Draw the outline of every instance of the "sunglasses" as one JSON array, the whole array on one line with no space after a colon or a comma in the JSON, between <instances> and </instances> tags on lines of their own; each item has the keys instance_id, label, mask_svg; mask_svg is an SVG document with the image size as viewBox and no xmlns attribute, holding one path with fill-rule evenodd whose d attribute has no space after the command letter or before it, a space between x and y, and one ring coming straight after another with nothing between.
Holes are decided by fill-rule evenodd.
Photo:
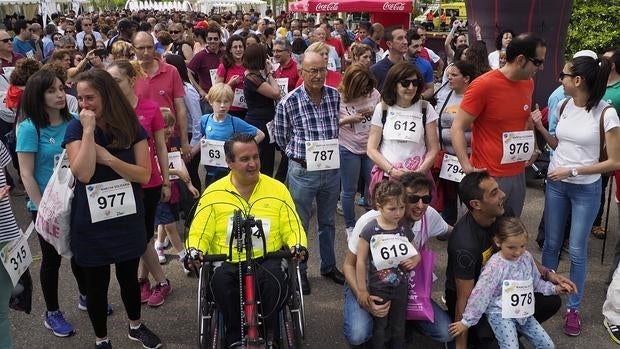
<instances>
[{"instance_id":1,"label":"sunglasses","mask_svg":"<svg viewBox=\"0 0 620 349\"><path fill-rule=\"evenodd\" d=\"M420 195L409 195L407 198L409 203L414 204L418 203L421 199L424 204L428 204L430 203L432 199L432 195L428 194L430 195L418 196Z\"/></svg>"},{"instance_id":2,"label":"sunglasses","mask_svg":"<svg viewBox=\"0 0 620 349\"><path fill-rule=\"evenodd\" d=\"M221 39L218 37L208 37L207 36L206 41L218 41Z\"/></svg>"},{"instance_id":3,"label":"sunglasses","mask_svg":"<svg viewBox=\"0 0 620 349\"><path fill-rule=\"evenodd\" d=\"M563 80L566 76L572 77L576 77L578 75L574 74L561 72L560 74L559 72L559 80Z\"/></svg>"},{"instance_id":4,"label":"sunglasses","mask_svg":"<svg viewBox=\"0 0 620 349\"><path fill-rule=\"evenodd\" d=\"M10 42L11 40L11 38L6 38L4 39L0 39L1 42L6 43Z\"/></svg>"},{"instance_id":5,"label":"sunglasses","mask_svg":"<svg viewBox=\"0 0 620 349\"><path fill-rule=\"evenodd\" d=\"M181 32L179 31L169 31L170 34L178 34Z\"/></svg>"},{"instance_id":6,"label":"sunglasses","mask_svg":"<svg viewBox=\"0 0 620 349\"><path fill-rule=\"evenodd\" d=\"M408 88L412 85L415 87L417 87L418 79L402 79L404 80L400 80L399 83L403 88Z\"/></svg>"},{"instance_id":7,"label":"sunglasses","mask_svg":"<svg viewBox=\"0 0 620 349\"><path fill-rule=\"evenodd\" d=\"M534 66L538 67L544 64L544 60L539 59L530 57L527 57L527 58Z\"/></svg>"}]
</instances>

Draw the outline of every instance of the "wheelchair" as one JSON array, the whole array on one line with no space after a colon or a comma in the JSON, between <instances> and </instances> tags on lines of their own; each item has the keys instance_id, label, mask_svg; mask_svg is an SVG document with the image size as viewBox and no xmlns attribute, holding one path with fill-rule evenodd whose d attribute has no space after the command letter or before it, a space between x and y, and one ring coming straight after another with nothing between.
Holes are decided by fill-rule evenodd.
<instances>
[{"instance_id":1,"label":"wheelchair","mask_svg":"<svg viewBox=\"0 0 620 349\"><path fill-rule=\"evenodd\" d=\"M264 337L269 333L271 338L250 338L251 329L241 328L244 335L242 339L242 349L259 349L283 348L292 349L301 348L305 333L305 319L303 295L301 286L299 264L293 259L290 250L281 250L271 253L265 254L265 258L281 258L286 270L289 293L277 315L277 328L269 331L261 320L260 305L255 309L257 312L253 319L247 317L252 317L252 312L247 312L247 304L242 304L242 313L246 318L244 322L247 327L254 321ZM220 255L207 255L203 257L203 263L199 275L197 302L199 333L198 339L199 349L225 349L225 327L223 317L219 311L210 291L210 282L214 271L217 265L229 259L229 255L224 254ZM241 294L247 294L242 283ZM260 300L247 303L260 304ZM245 260L252 261L250 257Z\"/></svg>"}]
</instances>

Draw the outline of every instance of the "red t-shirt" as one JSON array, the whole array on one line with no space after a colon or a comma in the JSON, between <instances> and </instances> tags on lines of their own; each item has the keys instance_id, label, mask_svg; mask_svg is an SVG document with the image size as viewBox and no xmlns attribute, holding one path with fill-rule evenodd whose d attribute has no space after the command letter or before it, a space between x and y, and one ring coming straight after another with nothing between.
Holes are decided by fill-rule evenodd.
<instances>
[{"instance_id":1,"label":"red t-shirt","mask_svg":"<svg viewBox=\"0 0 620 349\"><path fill-rule=\"evenodd\" d=\"M325 43L330 45L334 47L339 57L342 58L344 57L345 50L341 40L338 38L331 37L330 39L326 40L325 39Z\"/></svg>"},{"instance_id":2,"label":"red t-shirt","mask_svg":"<svg viewBox=\"0 0 620 349\"><path fill-rule=\"evenodd\" d=\"M218 77L224 77L224 82L227 83L235 75L239 76L238 82L236 86L232 87L233 92L237 89L243 90L244 88L243 84L245 72L245 68L241 65L234 64L233 66L227 69L223 64L220 64L217 69L216 73ZM234 106L231 106L230 109L234 111L245 110L245 109Z\"/></svg>"},{"instance_id":3,"label":"red t-shirt","mask_svg":"<svg viewBox=\"0 0 620 349\"><path fill-rule=\"evenodd\" d=\"M477 168L487 168L491 175L500 177L518 175L524 171L524 162L519 162L501 165L503 151L502 134L505 132L524 131L530 115L534 84L532 79L516 81L509 80L500 70L493 70L475 79L466 91L460 106L462 110L470 114L475 118L471 128L472 132L471 144L472 152L470 160L472 165Z\"/></svg>"},{"instance_id":4,"label":"red t-shirt","mask_svg":"<svg viewBox=\"0 0 620 349\"><path fill-rule=\"evenodd\" d=\"M325 85L328 86L332 87L337 89L340 83L342 78L341 74L335 71L333 71L327 70L326 78L325 81ZM295 87L299 87L303 83L303 79L300 75L299 78L297 82Z\"/></svg>"},{"instance_id":5,"label":"red t-shirt","mask_svg":"<svg viewBox=\"0 0 620 349\"><path fill-rule=\"evenodd\" d=\"M288 92L292 91L296 86L296 84L299 78L298 69L297 63L292 59L290 59L289 63L284 66L280 65L274 73L274 78L288 78Z\"/></svg>"},{"instance_id":6,"label":"red t-shirt","mask_svg":"<svg viewBox=\"0 0 620 349\"><path fill-rule=\"evenodd\" d=\"M211 53L205 48L194 55L194 56L187 66L188 69L198 74L199 78L199 85L204 91L208 93L212 85L210 73L210 69L217 69L220 63L223 51L216 53Z\"/></svg>"},{"instance_id":7,"label":"red t-shirt","mask_svg":"<svg viewBox=\"0 0 620 349\"><path fill-rule=\"evenodd\" d=\"M160 186L162 183L162 178L159 167L154 157L157 155L154 135L155 132L163 129L165 125L163 117L160 111L159 105L153 101L145 99L139 99L135 111L141 126L145 129L148 136L148 141L152 172L151 173L151 177L148 183L142 186L145 188L150 188Z\"/></svg>"}]
</instances>

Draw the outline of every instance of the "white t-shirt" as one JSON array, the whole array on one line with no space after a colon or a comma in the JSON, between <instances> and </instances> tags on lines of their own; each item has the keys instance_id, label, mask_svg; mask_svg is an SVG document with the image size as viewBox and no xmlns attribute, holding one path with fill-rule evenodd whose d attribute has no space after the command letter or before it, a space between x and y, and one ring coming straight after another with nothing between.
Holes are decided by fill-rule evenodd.
<instances>
[{"instance_id":1,"label":"white t-shirt","mask_svg":"<svg viewBox=\"0 0 620 349\"><path fill-rule=\"evenodd\" d=\"M550 161L549 172L560 167L575 168L592 165L599 162L600 148L600 119L603 109L609 105L602 101L587 113L584 107L576 107L572 97L565 106L562 114L557 116L556 136L559 142ZM618 115L614 108L609 108L605 111L604 122L604 131L607 132L612 129L620 126ZM563 182L578 184L591 184L600 178L600 174L593 174L566 178ZM559 114L561 108L557 108L557 114ZM564 100L557 104L562 105Z\"/></svg>"},{"instance_id":2,"label":"white t-shirt","mask_svg":"<svg viewBox=\"0 0 620 349\"><path fill-rule=\"evenodd\" d=\"M498 50L496 50L488 54L488 58L489 64L492 69L498 69L499 67L499 61L500 51Z\"/></svg>"},{"instance_id":3,"label":"white t-shirt","mask_svg":"<svg viewBox=\"0 0 620 349\"><path fill-rule=\"evenodd\" d=\"M425 47L423 48L427 50L430 59L431 59L433 63L437 63L440 59L440 56L435 53L434 51L427 47Z\"/></svg>"},{"instance_id":4,"label":"white t-shirt","mask_svg":"<svg viewBox=\"0 0 620 349\"><path fill-rule=\"evenodd\" d=\"M363 228L371 221L380 215L379 211L371 210L362 215L357 221L354 228L347 238L348 240L348 248L353 254L357 255L357 253L359 238ZM428 238L438 236L448 232L449 226L435 209L430 206L428 206L425 214L427 226ZM423 244L427 241L419 241L422 239L421 232L421 220L415 222L412 230L414 234L414 240L415 248L418 249Z\"/></svg>"},{"instance_id":5,"label":"white t-shirt","mask_svg":"<svg viewBox=\"0 0 620 349\"><path fill-rule=\"evenodd\" d=\"M396 140L389 140L382 137L381 143L379 151L384 156L386 160L392 164L402 162L415 156L419 156L421 160L426 153L425 136L425 128L420 128L423 130L420 143ZM419 113L420 118L422 114L421 105L422 104L419 100L417 103L407 108L402 108L395 105L388 107L388 111L393 110L397 112ZM376 107L370 124L383 128L382 117L383 111L381 102ZM426 115L426 124L432 123L438 119L438 115L430 104L428 104ZM387 121L390 120L388 115Z\"/></svg>"}]
</instances>

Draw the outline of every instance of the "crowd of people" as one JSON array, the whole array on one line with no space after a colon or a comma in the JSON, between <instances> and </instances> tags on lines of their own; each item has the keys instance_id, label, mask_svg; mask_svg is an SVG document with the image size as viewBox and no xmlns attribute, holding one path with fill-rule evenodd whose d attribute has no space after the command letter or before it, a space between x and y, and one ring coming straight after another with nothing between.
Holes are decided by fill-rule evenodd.
<instances>
[{"instance_id":1,"label":"crowd of people","mask_svg":"<svg viewBox=\"0 0 620 349\"><path fill-rule=\"evenodd\" d=\"M178 270L190 275L206 255L227 253L232 240L234 206L262 220L266 248L253 250L268 337L278 333L275 309L283 308L282 286L287 278L279 262L263 254L287 248L300 264L301 293L312 293L307 264L319 262L320 275L344 287L344 337L351 348L403 348L413 329L449 348L519 348L519 334L537 348L554 348L553 340L540 325L560 311L562 294L568 294L563 331L571 337L582 333L580 310L585 299L589 236L608 234L599 226L605 186L620 164L620 48L611 48L605 52L580 51L562 67L558 87L543 110L532 102L535 74L545 66L546 42L535 34L501 30L490 54L476 24L469 36L458 20L453 21L441 55L426 47L426 29L362 22L354 29L342 19L325 16L291 19L287 14L227 13L160 12L140 10L51 16L49 24L8 17L0 34L0 140L0 249L21 238L8 198L27 194L27 209L34 221L58 161L65 161L76 180L69 227L72 271L78 287L77 307L88 312L98 349L112 348L107 326L110 268L113 264L128 320L128 337L148 348L161 348L162 340L141 321L141 304L159 308L174 289L161 264L169 262L165 250L170 243L180 258ZM520 219L526 198L525 170L544 152L551 152L546 184L541 263L527 251L529 233ZM226 325L225 346L243 347L237 269L249 261L235 254L214 272L210 289ZM75 332L59 305L59 275L62 258L54 246L39 235L41 253L40 284L45 302L44 326L60 338ZM604 323L613 341L620 344L620 248L618 244L603 311ZM8 270L0 267L0 349L12 348L7 305L13 286ZM446 282L443 303L430 299L418 306L417 298L430 298L434 252L447 255ZM342 268L338 267L335 245L337 211L343 216L348 245ZM570 275L555 274L563 245L568 248ZM181 237L176 227L181 218L192 222L188 236ZM430 251L428 239L448 240L444 251ZM317 246L308 246L307 234L315 234L310 220L316 215ZM426 291L415 288L419 277L428 277ZM10 161L19 175L14 179L5 172ZM99 191L122 199L108 203ZM368 211L357 218L356 204Z\"/></svg>"}]
</instances>

